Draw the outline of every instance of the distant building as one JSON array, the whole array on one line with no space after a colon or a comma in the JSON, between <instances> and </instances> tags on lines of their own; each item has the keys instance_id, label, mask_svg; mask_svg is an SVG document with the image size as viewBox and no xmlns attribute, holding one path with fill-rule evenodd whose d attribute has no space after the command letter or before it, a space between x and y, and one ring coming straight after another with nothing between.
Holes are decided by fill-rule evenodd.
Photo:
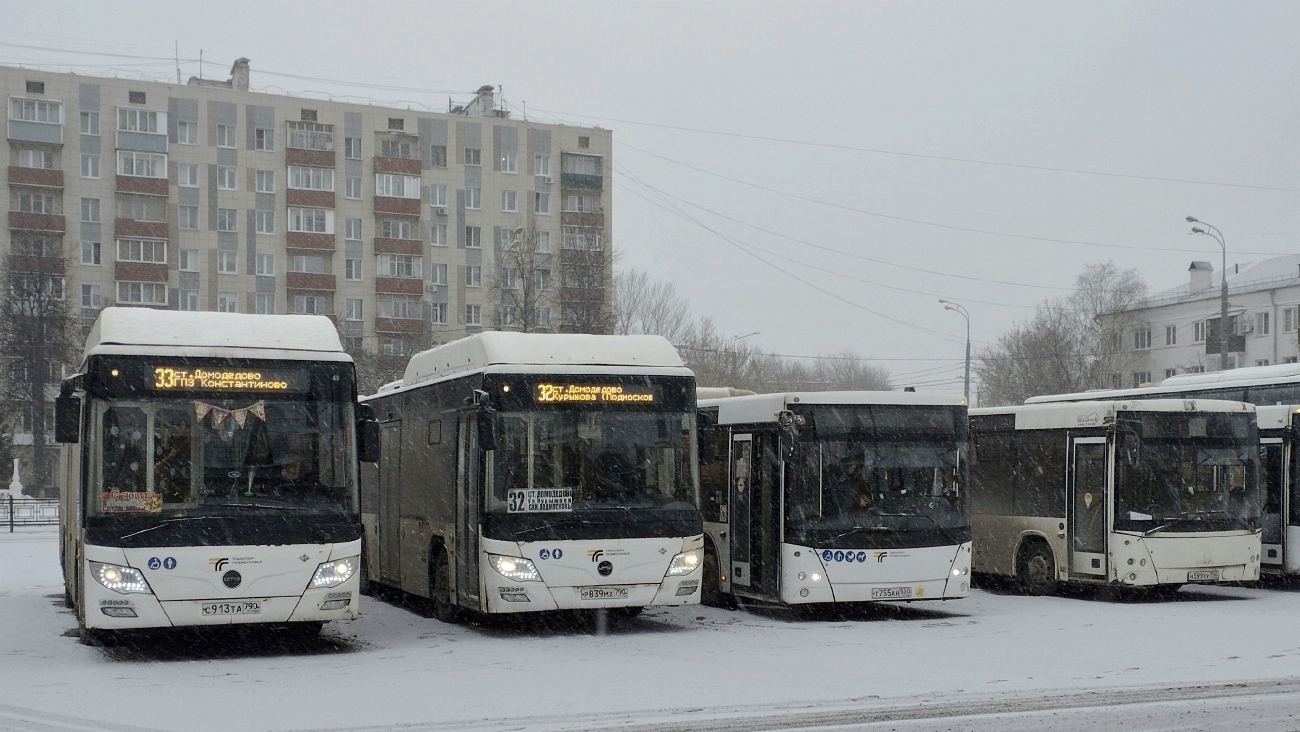
<instances>
[{"instance_id":1,"label":"distant building","mask_svg":"<svg viewBox=\"0 0 1300 732\"><path fill-rule=\"evenodd\" d=\"M1115 388L1132 387L1182 373L1219 370L1220 280L1210 262L1198 261L1190 263L1188 283L1149 296L1140 306L1125 313L1126 318L1140 323L1124 334L1124 348L1133 350L1132 372L1111 375ZM1297 342L1297 327L1300 322L1300 254L1231 266L1228 273L1229 297L1228 350L1229 368L1297 362L1300 352Z\"/></svg>"}]
</instances>

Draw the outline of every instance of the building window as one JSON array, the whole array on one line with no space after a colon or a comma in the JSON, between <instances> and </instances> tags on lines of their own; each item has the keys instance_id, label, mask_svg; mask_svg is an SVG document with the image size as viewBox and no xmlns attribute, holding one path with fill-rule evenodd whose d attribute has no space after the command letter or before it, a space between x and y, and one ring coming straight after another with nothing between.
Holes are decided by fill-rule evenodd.
<instances>
[{"instance_id":1,"label":"building window","mask_svg":"<svg viewBox=\"0 0 1300 732\"><path fill-rule=\"evenodd\" d=\"M478 265L467 265L465 269L465 287L481 287L481 279L482 267Z\"/></svg>"},{"instance_id":2,"label":"building window","mask_svg":"<svg viewBox=\"0 0 1300 732\"><path fill-rule=\"evenodd\" d=\"M314 122L318 121L318 110L304 108L300 110L300 120Z\"/></svg>"},{"instance_id":3,"label":"building window","mask_svg":"<svg viewBox=\"0 0 1300 732\"><path fill-rule=\"evenodd\" d=\"M238 313L238 293L228 292L218 292L218 312L227 313Z\"/></svg>"},{"instance_id":4,"label":"building window","mask_svg":"<svg viewBox=\"0 0 1300 732\"><path fill-rule=\"evenodd\" d=\"M388 130L395 130L399 131L404 130L404 118L388 118Z\"/></svg>"},{"instance_id":5,"label":"building window","mask_svg":"<svg viewBox=\"0 0 1300 732\"><path fill-rule=\"evenodd\" d=\"M431 206L445 208L447 205L447 186L443 184L431 184L430 189Z\"/></svg>"},{"instance_id":6,"label":"building window","mask_svg":"<svg viewBox=\"0 0 1300 732\"><path fill-rule=\"evenodd\" d=\"M81 263L88 265L101 265L101 243L97 241L81 241Z\"/></svg>"},{"instance_id":7,"label":"building window","mask_svg":"<svg viewBox=\"0 0 1300 732\"><path fill-rule=\"evenodd\" d=\"M550 160L551 156L548 154L534 154L534 176L548 177L551 175L550 168Z\"/></svg>"},{"instance_id":8,"label":"building window","mask_svg":"<svg viewBox=\"0 0 1300 732\"><path fill-rule=\"evenodd\" d=\"M345 259L345 279L352 281L360 281L362 278L362 260L358 258Z\"/></svg>"},{"instance_id":9,"label":"building window","mask_svg":"<svg viewBox=\"0 0 1300 732\"><path fill-rule=\"evenodd\" d=\"M359 241L363 239L362 218L347 218L345 221L345 239L350 240Z\"/></svg>"},{"instance_id":10,"label":"building window","mask_svg":"<svg viewBox=\"0 0 1300 732\"><path fill-rule=\"evenodd\" d=\"M334 234L334 211L326 209L289 207L288 211L289 215L289 223L288 230L292 232L325 233Z\"/></svg>"},{"instance_id":11,"label":"building window","mask_svg":"<svg viewBox=\"0 0 1300 732\"><path fill-rule=\"evenodd\" d=\"M1256 314L1256 336L1262 336L1269 335L1271 326L1270 312L1261 312Z\"/></svg>"},{"instance_id":12,"label":"building window","mask_svg":"<svg viewBox=\"0 0 1300 732\"><path fill-rule=\"evenodd\" d=\"M446 286L448 283L448 265L444 263L431 264L431 284L439 286Z\"/></svg>"},{"instance_id":13,"label":"building window","mask_svg":"<svg viewBox=\"0 0 1300 732\"><path fill-rule=\"evenodd\" d=\"M82 178L97 179L101 178L101 157L97 154L89 154L83 153L80 157L80 174Z\"/></svg>"},{"instance_id":14,"label":"building window","mask_svg":"<svg viewBox=\"0 0 1300 732\"><path fill-rule=\"evenodd\" d=\"M334 173L333 169L290 165L288 169L289 177L289 188L303 190L334 191Z\"/></svg>"},{"instance_id":15,"label":"building window","mask_svg":"<svg viewBox=\"0 0 1300 732\"><path fill-rule=\"evenodd\" d=\"M167 305L167 288L165 284L157 283L131 282L117 282L117 302L122 303L153 305Z\"/></svg>"},{"instance_id":16,"label":"building window","mask_svg":"<svg viewBox=\"0 0 1300 732\"><path fill-rule=\"evenodd\" d=\"M255 213L255 219L256 233L261 234L275 234L275 215L274 211L264 210L257 210Z\"/></svg>"},{"instance_id":17,"label":"building window","mask_svg":"<svg viewBox=\"0 0 1300 732\"><path fill-rule=\"evenodd\" d=\"M1255 366L1270 366L1270 359L1256 359L1255 362Z\"/></svg>"},{"instance_id":18,"label":"building window","mask_svg":"<svg viewBox=\"0 0 1300 732\"><path fill-rule=\"evenodd\" d=\"M56 201L53 194L41 193L29 193L25 192L19 194L19 204L18 211L26 213L32 213L55 214L59 212L56 209Z\"/></svg>"},{"instance_id":19,"label":"building window","mask_svg":"<svg viewBox=\"0 0 1300 732\"><path fill-rule=\"evenodd\" d=\"M1197 321L1193 323L1194 333L1194 342L1204 342L1206 337L1206 325L1205 321Z\"/></svg>"},{"instance_id":20,"label":"building window","mask_svg":"<svg viewBox=\"0 0 1300 732\"><path fill-rule=\"evenodd\" d=\"M578 148L590 148L590 138L587 136L578 136Z\"/></svg>"},{"instance_id":21,"label":"building window","mask_svg":"<svg viewBox=\"0 0 1300 732\"><path fill-rule=\"evenodd\" d=\"M363 300L359 298L347 298L345 300L344 319L350 321L359 321L363 320Z\"/></svg>"},{"instance_id":22,"label":"building window","mask_svg":"<svg viewBox=\"0 0 1300 732\"><path fill-rule=\"evenodd\" d=\"M1132 375L1132 387L1137 388L1146 383L1151 382L1151 377L1150 372L1134 372Z\"/></svg>"},{"instance_id":23,"label":"building window","mask_svg":"<svg viewBox=\"0 0 1300 732\"><path fill-rule=\"evenodd\" d=\"M481 188L477 187L466 188L465 195L465 205L466 209L481 209Z\"/></svg>"},{"instance_id":24,"label":"building window","mask_svg":"<svg viewBox=\"0 0 1300 732\"><path fill-rule=\"evenodd\" d=\"M294 295L292 306L294 314L302 314L321 315L326 314L326 305L324 296L314 295Z\"/></svg>"},{"instance_id":25,"label":"building window","mask_svg":"<svg viewBox=\"0 0 1300 732\"><path fill-rule=\"evenodd\" d=\"M422 258L417 256L390 254L380 254L378 258L378 276L402 278L422 278Z\"/></svg>"},{"instance_id":26,"label":"building window","mask_svg":"<svg viewBox=\"0 0 1300 732\"><path fill-rule=\"evenodd\" d=\"M45 84L43 81L25 80L25 89L27 93L41 94L45 94Z\"/></svg>"},{"instance_id":27,"label":"building window","mask_svg":"<svg viewBox=\"0 0 1300 732\"><path fill-rule=\"evenodd\" d=\"M177 138L178 144L191 145L198 145L198 123L194 121L177 121Z\"/></svg>"},{"instance_id":28,"label":"building window","mask_svg":"<svg viewBox=\"0 0 1300 732\"><path fill-rule=\"evenodd\" d=\"M591 227L562 227L562 247L567 250L577 250L598 251L603 249L603 237L600 229Z\"/></svg>"},{"instance_id":29,"label":"building window","mask_svg":"<svg viewBox=\"0 0 1300 732\"><path fill-rule=\"evenodd\" d=\"M551 307L543 307L539 309L538 318L538 324L540 327L547 328L551 327Z\"/></svg>"},{"instance_id":30,"label":"building window","mask_svg":"<svg viewBox=\"0 0 1300 732\"><path fill-rule=\"evenodd\" d=\"M255 142L254 146L256 150L267 151L275 151L274 136L274 130L265 128L258 128L254 130L255 134Z\"/></svg>"},{"instance_id":31,"label":"building window","mask_svg":"<svg viewBox=\"0 0 1300 732\"><path fill-rule=\"evenodd\" d=\"M102 292L101 285L95 284L81 284L81 305L85 308L100 308L102 304Z\"/></svg>"},{"instance_id":32,"label":"building window","mask_svg":"<svg viewBox=\"0 0 1300 732\"><path fill-rule=\"evenodd\" d=\"M217 187L221 190L236 190L236 168L232 166L217 166Z\"/></svg>"},{"instance_id":33,"label":"building window","mask_svg":"<svg viewBox=\"0 0 1300 732\"><path fill-rule=\"evenodd\" d=\"M1165 328L1165 346L1176 345L1177 341L1177 325L1167 325Z\"/></svg>"},{"instance_id":34,"label":"building window","mask_svg":"<svg viewBox=\"0 0 1300 732\"><path fill-rule=\"evenodd\" d=\"M255 258L256 274L260 276L275 276L275 258L274 254L262 254L258 253Z\"/></svg>"},{"instance_id":35,"label":"building window","mask_svg":"<svg viewBox=\"0 0 1300 732\"><path fill-rule=\"evenodd\" d=\"M233 125L217 124L217 146L221 148L234 148L236 145L235 127Z\"/></svg>"},{"instance_id":36,"label":"building window","mask_svg":"<svg viewBox=\"0 0 1300 732\"><path fill-rule=\"evenodd\" d=\"M465 226L465 248L481 248L481 227L473 226Z\"/></svg>"},{"instance_id":37,"label":"building window","mask_svg":"<svg viewBox=\"0 0 1300 732\"><path fill-rule=\"evenodd\" d=\"M217 208L217 231L222 232L238 232L237 221L237 209Z\"/></svg>"},{"instance_id":38,"label":"building window","mask_svg":"<svg viewBox=\"0 0 1300 732\"><path fill-rule=\"evenodd\" d=\"M544 231L536 232L536 253L543 254L549 254L551 251L550 232Z\"/></svg>"},{"instance_id":39,"label":"building window","mask_svg":"<svg viewBox=\"0 0 1300 732\"><path fill-rule=\"evenodd\" d=\"M185 187L199 187L199 165L190 163L178 163L178 186Z\"/></svg>"},{"instance_id":40,"label":"building window","mask_svg":"<svg viewBox=\"0 0 1300 732\"><path fill-rule=\"evenodd\" d=\"M481 165L481 148L476 148L467 147L464 149L465 159L465 164L470 165L477 166Z\"/></svg>"},{"instance_id":41,"label":"building window","mask_svg":"<svg viewBox=\"0 0 1300 732\"><path fill-rule=\"evenodd\" d=\"M518 165L517 158L517 152L513 151L502 151L499 159L501 173L516 174Z\"/></svg>"},{"instance_id":42,"label":"building window","mask_svg":"<svg viewBox=\"0 0 1300 732\"><path fill-rule=\"evenodd\" d=\"M261 193L275 193L275 175L274 171L266 170L257 170L255 173L255 191Z\"/></svg>"},{"instance_id":43,"label":"building window","mask_svg":"<svg viewBox=\"0 0 1300 732\"><path fill-rule=\"evenodd\" d=\"M379 222L379 235L381 238L402 239L412 239L412 225L410 221L402 220L394 220L384 219Z\"/></svg>"},{"instance_id":44,"label":"building window","mask_svg":"<svg viewBox=\"0 0 1300 732\"><path fill-rule=\"evenodd\" d=\"M355 159L359 160L362 158L361 145L361 138L357 137L345 137L345 158L350 159Z\"/></svg>"},{"instance_id":45,"label":"building window","mask_svg":"<svg viewBox=\"0 0 1300 732\"><path fill-rule=\"evenodd\" d=\"M100 113L96 111L82 111L80 114L80 130L81 134L96 136L100 136Z\"/></svg>"},{"instance_id":46,"label":"building window","mask_svg":"<svg viewBox=\"0 0 1300 732\"><path fill-rule=\"evenodd\" d=\"M430 145L430 167L447 168L447 147L444 145Z\"/></svg>"},{"instance_id":47,"label":"building window","mask_svg":"<svg viewBox=\"0 0 1300 732\"><path fill-rule=\"evenodd\" d=\"M503 212L517 212L517 200L518 196L517 191L509 190L502 190L501 207Z\"/></svg>"},{"instance_id":48,"label":"building window","mask_svg":"<svg viewBox=\"0 0 1300 732\"><path fill-rule=\"evenodd\" d=\"M195 272L199 272L199 250L195 249L181 249L179 252L179 271Z\"/></svg>"},{"instance_id":49,"label":"building window","mask_svg":"<svg viewBox=\"0 0 1300 732\"><path fill-rule=\"evenodd\" d=\"M394 295L380 296L377 302L380 317L407 319L422 319L422 303L419 297Z\"/></svg>"},{"instance_id":50,"label":"building window","mask_svg":"<svg viewBox=\"0 0 1300 732\"><path fill-rule=\"evenodd\" d=\"M101 199L84 197L80 199L81 213L81 221L88 223L99 223L101 220Z\"/></svg>"},{"instance_id":51,"label":"building window","mask_svg":"<svg viewBox=\"0 0 1300 732\"><path fill-rule=\"evenodd\" d=\"M117 261L130 262L167 263L167 242L162 240L116 238Z\"/></svg>"},{"instance_id":52,"label":"building window","mask_svg":"<svg viewBox=\"0 0 1300 732\"><path fill-rule=\"evenodd\" d=\"M382 196L413 199L419 199L421 195L421 178L414 176L405 176L378 172L375 176L376 184L375 196Z\"/></svg>"},{"instance_id":53,"label":"building window","mask_svg":"<svg viewBox=\"0 0 1300 732\"><path fill-rule=\"evenodd\" d=\"M500 288L507 290L512 290L517 289L519 280L519 271L514 268L502 268L500 271Z\"/></svg>"},{"instance_id":54,"label":"building window","mask_svg":"<svg viewBox=\"0 0 1300 732\"><path fill-rule=\"evenodd\" d=\"M411 157L411 148L410 143L386 140L381 142L381 157L408 159Z\"/></svg>"},{"instance_id":55,"label":"building window","mask_svg":"<svg viewBox=\"0 0 1300 732\"><path fill-rule=\"evenodd\" d=\"M597 213L599 209L599 202L598 197L587 195L569 195L565 197L564 212L581 213Z\"/></svg>"},{"instance_id":56,"label":"building window","mask_svg":"<svg viewBox=\"0 0 1300 732\"><path fill-rule=\"evenodd\" d=\"M54 239L50 237L31 234L16 234L16 238L13 243L17 246L13 253L23 256L45 257L56 256Z\"/></svg>"},{"instance_id":57,"label":"building window","mask_svg":"<svg viewBox=\"0 0 1300 732\"><path fill-rule=\"evenodd\" d=\"M51 124L62 124L62 102L53 100L10 97L10 120Z\"/></svg>"},{"instance_id":58,"label":"building window","mask_svg":"<svg viewBox=\"0 0 1300 732\"><path fill-rule=\"evenodd\" d=\"M31 149L21 149L19 152L19 167L25 168L48 169L52 169L54 166L53 152L47 150Z\"/></svg>"},{"instance_id":59,"label":"building window","mask_svg":"<svg viewBox=\"0 0 1300 732\"><path fill-rule=\"evenodd\" d=\"M361 177L345 177L345 198L352 199L362 199L362 181Z\"/></svg>"},{"instance_id":60,"label":"building window","mask_svg":"<svg viewBox=\"0 0 1300 732\"><path fill-rule=\"evenodd\" d=\"M319 123L312 121L288 121L287 125L288 133L288 147L299 149L328 151L333 149L332 139L333 125Z\"/></svg>"},{"instance_id":61,"label":"building window","mask_svg":"<svg viewBox=\"0 0 1300 732\"><path fill-rule=\"evenodd\" d=\"M481 313L481 305L473 304L467 304L465 307L465 324L468 326L479 326L482 324Z\"/></svg>"},{"instance_id":62,"label":"building window","mask_svg":"<svg viewBox=\"0 0 1300 732\"><path fill-rule=\"evenodd\" d=\"M237 274L237 252L232 250L222 250L218 252L218 272L222 274Z\"/></svg>"},{"instance_id":63,"label":"building window","mask_svg":"<svg viewBox=\"0 0 1300 732\"><path fill-rule=\"evenodd\" d=\"M1164 378L1169 378L1177 374L1177 368L1168 368L1164 370Z\"/></svg>"},{"instance_id":64,"label":"building window","mask_svg":"<svg viewBox=\"0 0 1300 732\"><path fill-rule=\"evenodd\" d=\"M403 357L409 355L410 350L405 340L399 337L386 337L381 340L380 350L382 355L394 357Z\"/></svg>"},{"instance_id":65,"label":"building window","mask_svg":"<svg viewBox=\"0 0 1300 732\"><path fill-rule=\"evenodd\" d=\"M162 178L167 178L167 156L164 154L136 152L121 150L117 151L118 175L139 177Z\"/></svg>"},{"instance_id":66,"label":"building window","mask_svg":"<svg viewBox=\"0 0 1300 732\"><path fill-rule=\"evenodd\" d=\"M550 211L550 193L536 192L534 195L534 212L543 215L549 215Z\"/></svg>"},{"instance_id":67,"label":"building window","mask_svg":"<svg viewBox=\"0 0 1300 732\"><path fill-rule=\"evenodd\" d=\"M1300 313L1300 308L1291 307L1293 308L1284 308L1282 312L1284 324L1284 332L1296 332Z\"/></svg>"},{"instance_id":68,"label":"building window","mask_svg":"<svg viewBox=\"0 0 1300 732\"><path fill-rule=\"evenodd\" d=\"M178 228L186 230L197 230L199 227L199 207L195 205L178 205Z\"/></svg>"},{"instance_id":69,"label":"building window","mask_svg":"<svg viewBox=\"0 0 1300 732\"><path fill-rule=\"evenodd\" d=\"M430 244L433 246L447 246L447 224L443 223L432 223L430 226Z\"/></svg>"},{"instance_id":70,"label":"building window","mask_svg":"<svg viewBox=\"0 0 1300 732\"><path fill-rule=\"evenodd\" d=\"M255 296L255 310L257 314L275 314L275 293L257 293Z\"/></svg>"},{"instance_id":71,"label":"building window","mask_svg":"<svg viewBox=\"0 0 1300 732\"><path fill-rule=\"evenodd\" d=\"M431 323L436 324L447 324L447 303L432 303L430 306Z\"/></svg>"},{"instance_id":72,"label":"building window","mask_svg":"<svg viewBox=\"0 0 1300 732\"><path fill-rule=\"evenodd\" d=\"M510 327L516 325L517 313L517 308L513 306L502 305L498 307L498 323L500 327Z\"/></svg>"},{"instance_id":73,"label":"building window","mask_svg":"<svg viewBox=\"0 0 1300 732\"><path fill-rule=\"evenodd\" d=\"M291 272L314 274L326 274L326 257L318 255L296 255L291 258Z\"/></svg>"},{"instance_id":74,"label":"building window","mask_svg":"<svg viewBox=\"0 0 1300 732\"><path fill-rule=\"evenodd\" d=\"M199 311L199 290L179 290L179 309L183 311Z\"/></svg>"},{"instance_id":75,"label":"building window","mask_svg":"<svg viewBox=\"0 0 1300 732\"><path fill-rule=\"evenodd\" d=\"M562 172L567 173L585 175L601 175L602 165L602 158L598 156L570 154L564 154L562 158Z\"/></svg>"},{"instance_id":76,"label":"building window","mask_svg":"<svg viewBox=\"0 0 1300 732\"><path fill-rule=\"evenodd\" d=\"M118 108L118 123L117 130L122 131L148 133L156 134L165 129L166 114L144 109L128 108Z\"/></svg>"},{"instance_id":77,"label":"building window","mask_svg":"<svg viewBox=\"0 0 1300 732\"><path fill-rule=\"evenodd\" d=\"M1300 357L1294 356L1284 357L1282 363L1285 364L1292 364L1296 363L1300 361Z\"/></svg>"},{"instance_id":78,"label":"building window","mask_svg":"<svg viewBox=\"0 0 1300 732\"><path fill-rule=\"evenodd\" d=\"M132 104L146 104L146 93L142 91L128 91L128 101Z\"/></svg>"}]
</instances>

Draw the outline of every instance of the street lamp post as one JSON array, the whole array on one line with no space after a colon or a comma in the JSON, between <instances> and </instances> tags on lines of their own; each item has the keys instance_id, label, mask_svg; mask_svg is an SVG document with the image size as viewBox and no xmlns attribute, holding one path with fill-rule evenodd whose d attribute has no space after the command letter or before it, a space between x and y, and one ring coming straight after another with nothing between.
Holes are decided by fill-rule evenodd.
<instances>
[{"instance_id":1,"label":"street lamp post","mask_svg":"<svg viewBox=\"0 0 1300 732\"><path fill-rule=\"evenodd\" d=\"M1228 293L1226 261L1226 243L1222 234L1215 226L1199 220L1192 216L1187 216L1186 221L1190 223L1201 223L1205 228L1195 226L1191 228L1192 233L1210 236L1220 245L1222 253L1222 275L1219 330L1220 369L1224 371L1228 370Z\"/></svg>"},{"instance_id":2,"label":"street lamp post","mask_svg":"<svg viewBox=\"0 0 1300 732\"><path fill-rule=\"evenodd\" d=\"M733 355L737 350L737 341L746 338L756 335L758 335L761 333L756 331L743 335L737 336L733 336L733 342L732 349Z\"/></svg>"},{"instance_id":3,"label":"street lamp post","mask_svg":"<svg viewBox=\"0 0 1300 732\"><path fill-rule=\"evenodd\" d=\"M943 308L957 313L963 317L966 323L965 361L964 376L964 396L969 406L970 396L969 390L970 382L971 349L970 330L970 324L968 311L964 307L959 304L942 299L938 301L946 306Z\"/></svg>"}]
</instances>

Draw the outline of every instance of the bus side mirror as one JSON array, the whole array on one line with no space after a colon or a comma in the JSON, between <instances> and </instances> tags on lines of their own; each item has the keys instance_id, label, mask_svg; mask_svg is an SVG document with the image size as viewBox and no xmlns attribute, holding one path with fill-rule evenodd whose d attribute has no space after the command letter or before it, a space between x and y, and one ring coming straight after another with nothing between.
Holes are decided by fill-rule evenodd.
<instances>
[{"instance_id":1,"label":"bus side mirror","mask_svg":"<svg viewBox=\"0 0 1300 732\"><path fill-rule=\"evenodd\" d=\"M357 431L357 444L358 458L361 462L376 463L380 460L381 427L372 406L368 404L363 404L358 406Z\"/></svg>"},{"instance_id":2,"label":"bus side mirror","mask_svg":"<svg viewBox=\"0 0 1300 732\"><path fill-rule=\"evenodd\" d=\"M700 465L712 465L716 459L715 438L716 428L706 413L696 413L697 427L698 461Z\"/></svg>"},{"instance_id":3,"label":"bus side mirror","mask_svg":"<svg viewBox=\"0 0 1300 732\"><path fill-rule=\"evenodd\" d=\"M477 406L477 439L479 449L486 451L495 449L496 445L495 417L496 411L491 405L489 396L485 391L475 390L473 396L474 402Z\"/></svg>"},{"instance_id":4,"label":"bus side mirror","mask_svg":"<svg viewBox=\"0 0 1300 732\"><path fill-rule=\"evenodd\" d=\"M780 451L783 458L789 458L794 454L798 433L795 416L791 411L782 411L778 417L778 425L780 432Z\"/></svg>"},{"instance_id":5,"label":"bus side mirror","mask_svg":"<svg viewBox=\"0 0 1300 732\"><path fill-rule=\"evenodd\" d=\"M65 444L79 443L81 414L81 401L80 397L70 395L56 397L55 404L55 436L57 442Z\"/></svg>"}]
</instances>

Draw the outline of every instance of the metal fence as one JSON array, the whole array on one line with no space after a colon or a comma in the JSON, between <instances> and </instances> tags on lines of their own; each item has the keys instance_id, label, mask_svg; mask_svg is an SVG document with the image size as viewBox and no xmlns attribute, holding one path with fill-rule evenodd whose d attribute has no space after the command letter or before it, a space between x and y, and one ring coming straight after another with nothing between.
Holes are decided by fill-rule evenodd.
<instances>
[{"instance_id":1,"label":"metal fence","mask_svg":"<svg viewBox=\"0 0 1300 732\"><path fill-rule=\"evenodd\" d=\"M9 532L13 533L15 526L54 525L59 524L59 500L54 498L15 497L11 495L0 498L0 527L7 527Z\"/></svg>"}]
</instances>

